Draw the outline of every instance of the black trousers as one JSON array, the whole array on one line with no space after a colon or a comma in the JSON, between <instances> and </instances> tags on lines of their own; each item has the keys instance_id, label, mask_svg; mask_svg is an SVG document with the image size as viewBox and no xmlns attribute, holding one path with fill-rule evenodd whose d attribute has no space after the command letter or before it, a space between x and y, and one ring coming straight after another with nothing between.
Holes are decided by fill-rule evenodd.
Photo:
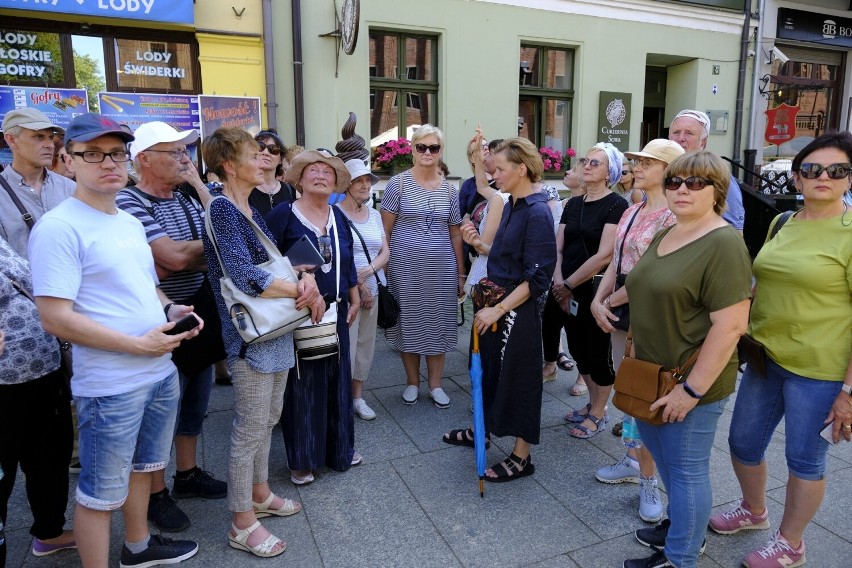
<instances>
[{"instance_id":1,"label":"black trousers","mask_svg":"<svg viewBox=\"0 0 852 568\"><path fill-rule=\"evenodd\" d=\"M544 361L548 361L553 362L558 360L559 347L561 332L565 324L563 321L565 314L560 307L553 295L552 291L548 291L546 301L542 315L542 337Z\"/></svg>"},{"instance_id":2,"label":"black trousers","mask_svg":"<svg viewBox=\"0 0 852 568\"><path fill-rule=\"evenodd\" d=\"M70 401L70 395L66 381L55 372L23 384L0 385L0 464L5 475L0 482L0 519L6 525L8 501L13 489L19 464L26 477L26 492L34 519L29 533L42 540L60 536L63 530L68 499L69 481L68 469L73 443ZM0 555L5 555L5 546Z\"/></svg>"}]
</instances>

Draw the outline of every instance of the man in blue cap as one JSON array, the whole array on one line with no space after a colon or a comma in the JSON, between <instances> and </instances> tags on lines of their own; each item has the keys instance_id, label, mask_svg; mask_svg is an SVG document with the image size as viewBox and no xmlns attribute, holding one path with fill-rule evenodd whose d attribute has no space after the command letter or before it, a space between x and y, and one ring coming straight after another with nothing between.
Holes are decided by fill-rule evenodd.
<instances>
[{"instance_id":1,"label":"man in blue cap","mask_svg":"<svg viewBox=\"0 0 852 568\"><path fill-rule=\"evenodd\" d=\"M116 207L115 196L127 183L128 142L134 138L110 119L92 112L73 118L65 133L67 159L77 172L74 195L45 214L34 227L29 244L34 293L44 329L60 337L73 338L75 358L72 385L79 420L81 473L76 491L75 534L82 563L87 568L108 567L111 513L121 507L125 523L125 541L119 565L124 568L172 564L194 556L198 548L196 542L166 539L148 532L147 509L153 471L163 469L168 462L179 400L178 376L169 354L182 340L195 336L200 329L169 335L174 322L192 313L190 307L174 304L159 290L154 261L140 221Z\"/></svg>"}]
</instances>

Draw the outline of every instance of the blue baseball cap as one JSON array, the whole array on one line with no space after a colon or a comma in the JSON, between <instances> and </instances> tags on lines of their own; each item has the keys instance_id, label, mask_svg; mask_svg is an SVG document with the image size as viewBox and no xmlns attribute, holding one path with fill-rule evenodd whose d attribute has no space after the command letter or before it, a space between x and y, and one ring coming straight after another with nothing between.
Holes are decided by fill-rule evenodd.
<instances>
[{"instance_id":1,"label":"blue baseball cap","mask_svg":"<svg viewBox=\"0 0 852 568\"><path fill-rule=\"evenodd\" d=\"M94 113L86 113L73 118L66 129L64 140L67 142L71 141L78 142L87 142L99 137L106 135L114 135L120 138L126 143L133 141L135 137L121 128L119 124L113 120L100 114Z\"/></svg>"}]
</instances>

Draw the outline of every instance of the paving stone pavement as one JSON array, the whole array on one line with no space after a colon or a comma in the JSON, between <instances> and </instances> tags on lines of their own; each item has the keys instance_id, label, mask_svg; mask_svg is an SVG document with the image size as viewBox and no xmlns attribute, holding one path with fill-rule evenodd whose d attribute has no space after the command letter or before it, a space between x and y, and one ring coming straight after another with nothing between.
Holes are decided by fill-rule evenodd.
<instances>
[{"instance_id":1,"label":"paving stone pavement","mask_svg":"<svg viewBox=\"0 0 852 568\"><path fill-rule=\"evenodd\" d=\"M313 484L297 488L290 482L280 430L274 432L270 463L270 482L275 493L302 501L305 511L292 517L262 521L271 531L287 541L287 551L276 559L264 560L230 548L225 537L230 524L226 500L187 500L179 502L194 524L178 536L199 541L199 554L182 564L188 567L272 566L309 567L438 567L519 566L585 568L620 567L624 559L648 556L649 550L635 542L632 531L646 525L638 517L638 485L605 485L594 480L594 469L614 462L623 454L619 439L607 432L588 440L571 439L563 418L570 410L582 408L588 399L567 394L577 373L560 371L557 380L544 385L541 444L533 449L536 474L508 484L486 484L485 497L480 499L473 451L441 443L442 432L467 425L471 419L467 359L470 313L460 329L457 350L447 355L444 386L452 405L443 411L432 405L424 379L417 405L403 406L400 396L405 382L401 361L380 335L371 376L365 385L365 399L378 415L372 422L356 420L356 448L364 454L364 464L345 473L321 472ZM830 448L826 500L806 532L808 566L828 568L852 566L852 526L849 522L852 480L852 443ZM28 532L31 520L20 472L10 503L6 534L9 546L8 567L69 568L81 565L74 551L36 559L29 551L32 540ZM232 417L231 387L214 386L201 443L200 465L224 480ZM740 497L726 443L734 397L720 422L711 461L714 511L726 509ZM697 564L701 568L738 566L745 555L769 537L769 531L749 531L743 535L722 536L708 531L708 549ZM778 527L785 498L784 426L782 422L769 450L769 505L771 526ZM124 527L119 513L113 517L111 565L117 565ZM511 450L511 439L496 439L488 453L489 465L503 459ZM70 526L75 481L72 477L68 516ZM621 418L619 411L610 406L611 425Z\"/></svg>"}]
</instances>

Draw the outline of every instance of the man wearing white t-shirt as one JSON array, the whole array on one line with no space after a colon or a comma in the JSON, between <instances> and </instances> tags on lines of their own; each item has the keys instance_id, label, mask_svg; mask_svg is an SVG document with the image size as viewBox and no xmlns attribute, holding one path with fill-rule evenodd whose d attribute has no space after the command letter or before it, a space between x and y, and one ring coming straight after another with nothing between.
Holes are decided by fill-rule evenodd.
<instances>
[{"instance_id":1,"label":"man wearing white t-shirt","mask_svg":"<svg viewBox=\"0 0 852 568\"><path fill-rule=\"evenodd\" d=\"M110 119L90 112L74 118L66 131L67 160L75 167L77 184L74 194L42 217L33 230L29 244L34 292L44 329L57 336L71 338L75 345L72 389L79 416L81 472L76 493L75 534L83 567L107 568L108 564L111 512L121 507L125 523L125 541L119 565L124 568L180 562L196 554L198 547L194 541L172 541L148 532L147 509L152 473L167 466L179 399L178 375L169 354L183 340L196 336L200 328L171 336L166 333L180 319L192 312L189 307L172 304L158 288L154 262L140 221L115 207L115 194L126 185L127 142L134 139Z\"/></svg>"}]
</instances>

